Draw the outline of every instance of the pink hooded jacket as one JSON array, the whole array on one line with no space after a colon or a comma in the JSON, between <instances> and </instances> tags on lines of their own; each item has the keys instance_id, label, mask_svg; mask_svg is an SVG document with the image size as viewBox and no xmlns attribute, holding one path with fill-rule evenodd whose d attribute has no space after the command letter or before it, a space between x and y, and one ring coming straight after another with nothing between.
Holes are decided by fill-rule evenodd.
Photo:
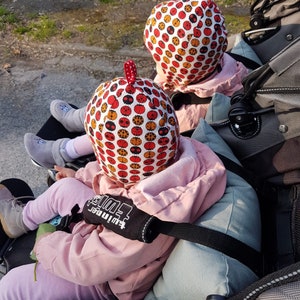
<instances>
[{"instance_id":1,"label":"pink hooded jacket","mask_svg":"<svg viewBox=\"0 0 300 300\"><path fill-rule=\"evenodd\" d=\"M222 70L218 73L215 72L209 77L199 83L186 85L185 87L181 86L176 91L184 93L193 93L201 98L212 97L216 93L220 93L230 97L233 93L243 88L242 83L243 78L248 74L248 69L240 62L238 62L225 52L220 64ZM199 119L205 117L209 104L197 105L194 104L190 105L183 105L176 112L181 132L194 128L198 125ZM157 75L154 80L157 83L166 89L167 88L164 84L164 78Z\"/></svg>"},{"instance_id":2,"label":"pink hooded jacket","mask_svg":"<svg viewBox=\"0 0 300 300\"><path fill-rule=\"evenodd\" d=\"M69 281L82 285L95 285L104 290L108 283L113 293L119 299L142 299L150 289L162 270L164 264L176 243L174 238L160 234L152 243L148 244L137 241L130 240L116 234L100 225L99 226L89 225L82 221L76 224L71 234L60 231L55 232L41 239L36 246L36 253L38 260L46 270ZM180 154L179 159L165 170L141 181L128 189L122 187L102 173L97 162L89 163L84 169L80 169L76 174L76 178L92 188L96 194L105 194L120 195L131 198L138 208L163 220L178 222L193 222L211 206L220 199L224 192L226 184L225 168L217 156L205 145L197 141L180 136Z\"/></svg>"}]
</instances>

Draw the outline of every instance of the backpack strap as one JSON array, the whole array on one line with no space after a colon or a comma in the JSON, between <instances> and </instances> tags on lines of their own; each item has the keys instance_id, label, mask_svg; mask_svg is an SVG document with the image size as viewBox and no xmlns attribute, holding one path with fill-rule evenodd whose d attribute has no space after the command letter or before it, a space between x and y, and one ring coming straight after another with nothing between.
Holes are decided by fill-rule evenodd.
<instances>
[{"instance_id":1,"label":"backpack strap","mask_svg":"<svg viewBox=\"0 0 300 300\"><path fill-rule=\"evenodd\" d=\"M255 61L244 56L240 55L236 53L229 52L225 52L228 54L237 61L242 62L244 66L248 69L254 70L260 67L261 65Z\"/></svg>"},{"instance_id":2,"label":"backpack strap","mask_svg":"<svg viewBox=\"0 0 300 300\"><path fill-rule=\"evenodd\" d=\"M176 238L185 240L205 246L218 251L228 256L237 260L245 265L250 268L253 272L259 276L261 275L261 265L262 259L260 253L251 247L235 238L227 234L223 233L219 231L189 223L179 223L167 222L159 220L159 222L157 222L155 230L159 231L160 233L175 237Z\"/></svg>"},{"instance_id":3,"label":"backpack strap","mask_svg":"<svg viewBox=\"0 0 300 300\"><path fill-rule=\"evenodd\" d=\"M234 173L242 178L252 186L255 191L260 185L260 182L253 176L252 172L248 171L247 169L228 158L219 153L215 152L222 161L226 169L226 170L230 171Z\"/></svg>"}]
</instances>

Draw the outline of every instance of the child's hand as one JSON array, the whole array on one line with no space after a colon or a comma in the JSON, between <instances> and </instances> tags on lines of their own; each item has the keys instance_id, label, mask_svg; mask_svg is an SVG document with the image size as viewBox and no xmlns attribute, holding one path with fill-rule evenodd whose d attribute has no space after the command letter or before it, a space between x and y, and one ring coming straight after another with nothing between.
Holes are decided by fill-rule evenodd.
<instances>
[{"instance_id":1,"label":"child's hand","mask_svg":"<svg viewBox=\"0 0 300 300\"><path fill-rule=\"evenodd\" d=\"M75 177L75 175L76 171L72 169L68 168L60 167L62 166L56 166L55 164L54 168L57 172L55 178L56 176L56 180L57 180L68 177Z\"/></svg>"}]
</instances>

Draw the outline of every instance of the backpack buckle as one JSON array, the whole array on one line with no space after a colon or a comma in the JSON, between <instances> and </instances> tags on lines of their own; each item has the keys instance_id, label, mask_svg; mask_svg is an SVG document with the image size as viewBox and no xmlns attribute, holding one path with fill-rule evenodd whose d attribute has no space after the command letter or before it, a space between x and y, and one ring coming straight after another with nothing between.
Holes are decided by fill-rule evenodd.
<instances>
[{"instance_id":1,"label":"backpack buckle","mask_svg":"<svg viewBox=\"0 0 300 300\"><path fill-rule=\"evenodd\" d=\"M253 110L251 106L247 104L247 100L241 97L241 95L237 95L233 100L234 100L228 115L230 123L230 127L232 131L235 136L241 139L249 139L254 137L260 132L262 123L261 119L261 115L274 111L274 106L271 107L257 110Z\"/></svg>"},{"instance_id":2,"label":"backpack buckle","mask_svg":"<svg viewBox=\"0 0 300 300\"><path fill-rule=\"evenodd\" d=\"M261 128L261 121L260 117L257 112L254 112L241 95L237 95L233 100L234 100L230 110L228 114L231 129L234 135L241 139L248 139L253 137L258 134Z\"/></svg>"}]
</instances>

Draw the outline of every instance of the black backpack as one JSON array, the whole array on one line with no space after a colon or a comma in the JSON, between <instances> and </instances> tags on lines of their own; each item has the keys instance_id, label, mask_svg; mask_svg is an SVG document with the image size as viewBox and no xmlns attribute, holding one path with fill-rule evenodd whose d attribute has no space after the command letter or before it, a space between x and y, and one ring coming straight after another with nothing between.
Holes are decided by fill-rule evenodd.
<instances>
[{"instance_id":1,"label":"black backpack","mask_svg":"<svg viewBox=\"0 0 300 300\"><path fill-rule=\"evenodd\" d=\"M260 58L263 63L265 63L281 50L295 40L300 34L300 0L257 0L250 6L250 29L242 32L243 39L247 42Z\"/></svg>"},{"instance_id":2,"label":"black backpack","mask_svg":"<svg viewBox=\"0 0 300 300\"><path fill-rule=\"evenodd\" d=\"M228 114L228 119L211 124L231 148L244 167L251 173L260 200L262 225L262 253L263 257L262 266L262 278L248 287L243 291L229 299L256 299L260 294L265 293L258 299L298 299L296 298L284 298L285 283L288 295L300 294L299 269L300 247L300 218L299 214L300 170L299 158L300 148L300 87L299 83L300 73L300 38L298 37L268 62L245 78L243 91L231 97L231 107ZM214 295L211 299L221 299Z\"/></svg>"}]
</instances>

